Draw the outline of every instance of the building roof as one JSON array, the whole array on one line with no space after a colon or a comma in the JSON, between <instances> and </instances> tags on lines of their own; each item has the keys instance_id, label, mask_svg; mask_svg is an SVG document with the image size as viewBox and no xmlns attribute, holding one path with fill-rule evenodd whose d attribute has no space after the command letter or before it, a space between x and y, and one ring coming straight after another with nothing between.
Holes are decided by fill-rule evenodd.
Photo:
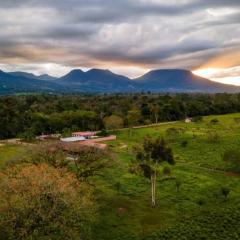
<instances>
[{"instance_id":1,"label":"building roof","mask_svg":"<svg viewBox=\"0 0 240 240\"><path fill-rule=\"evenodd\" d=\"M59 139L63 142L72 142L85 141L86 140L85 137L81 136L77 137L73 137L63 138Z\"/></svg>"},{"instance_id":2,"label":"building roof","mask_svg":"<svg viewBox=\"0 0 240 240\"><path fill-rule=\"evenodd\" d=\"M84 132L74 132L72 133L73 137L74 135L79 136L92 136L96 135L96 132L86 131Z\"/></svg>"}]
</instances>

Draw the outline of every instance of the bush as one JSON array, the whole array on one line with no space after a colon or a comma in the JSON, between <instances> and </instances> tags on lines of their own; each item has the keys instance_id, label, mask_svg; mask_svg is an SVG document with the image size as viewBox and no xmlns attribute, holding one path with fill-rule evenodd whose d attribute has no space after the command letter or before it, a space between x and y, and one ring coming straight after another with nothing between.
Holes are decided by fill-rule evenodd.
<instances>
[{"instance_id":1,"label":"bush","mask_svg":"<svg viewBox=\"0 0 240 240\"><path fill-rule=\"evenodd\" d=\"M216 124L219 123L219 120L216 118L212 119L211 119L210 123L212 124Z\"/></svg>"},{"instance_id":2,"label":"bush","mask_svg":"<svg viewBox=\"0 0 240 240\"><path fill-rule=\"evenodd\" d=\"M109 136L109 134L106 129L103 129L96 135L100 136L104 136L102 137Z\"/></svg>"},{"instance_id":3,"label":"bush","mask_svg":"<svg viewBox=\"0 0 240 240\"><path fill-rule=\"evenodd\" d=\"M28 157L24 160L23 161L30 163L37 164L42 163L46 163L56 168L60 168L65 167L68 165L67 156L66 152L63 151L63 148L61 144L55 143L43 143L36 146L30 148L30 153Z\"/></svg>"},{"instance_id":4,"label":"bush","mask_svg":"<svg viewBox=\"0 0 240 240\"><path fill-rule=\"evenodd\" d=\"M203 117L201 116L196 116L192 118L192 122L201 122L203 119Z\"/></svg>"},{"instance_id":5,"label":"bush","mask_svg":"<svg viewBox=\"0 0 240 240\"><path fill-rule=\"evenodd\" d=\"M234 118L235 123L240 124L240 118L238 117L236 118Z\"/></svg>"},{"instance_id":6,"label":"bush","mask_svg":"<svg viewBox=\"0 0 240 240\"><path fill-rule=\"evenodd\" d=\"M220 137L218 133L216 132L211 131L209 132L208 133L208 138L209 142L214 143L216 143L220 141Z\"/></svg>"},{"instance_id":7,"label":"bush","mask_svg":"<svg viewBox=\"0 0 240 240\"><path fill-rule=\"evenodd\" d=\"M221 187L221 193L224 197L226 201L227 199L227 198L230 193L230 189L227 187L223 187L225 186Z\"/></svg>"},{"instance_id":8,"label":"bush","mask_svg":"<svg viewBox=\"0 0 240 240\"><path fill-rule=\"evenodd\" d=\"M201 206L205 204L205 201L203 199L199 199L197 202L198 205Z\"/></svg>"},{"instance_id":9,"label":"bush","mask_svg":"<svg viewBox=\"0 0 240 240\"><path fill-rule=\"evenodd\" d=\"M188 141L187 140L183 140L181 143L181 147L186 148L188 144Z\"/></svg>"},{"instance_id":10,"label":"bush","mask_svg":"<svg viewBox=\"0 0 240 240\"><path fill-rule=\"evenodd\" d=\"M24 133L20 134L20 138L25 141L27 142L31 142L36 139L34 138L36 137L32 129L28 128L30 129L27 129Z\"/></svg>"},{"instance_id":11,"label":"bush","mask_svg":"<svg viewBox=\"0 0 240 240\"><path fill-rule=\"evenodd\" d=\"M226 150L223 156L223 160L228 163L228 167L230 167L230 169L236 172L240 172L240 151L237 149L229 149L231 150Z\"/></svg>"},{"instance_id":12,"label":"bush","mask_svg":"<svg viewBox=\"0 0 240 240\"><path fill-rule=\"evenodd\" d=\"M165 166L163 169L163 174L166 175L170 175L171 173L171 168L169 166Z\"/></svg>"},{"instance_id":13,"label":"bush","mask_svg":"<svg viewBox=\"0 0 240 240\"><path fill-rule=\"evenodd\" d=\"M178 193L182 184L182 181L180 179L176 179L175 183L177 191Z\"/></svg>"},{"instance_id":14,"label":"bush","mask_svg":"<svg viewBox=\"0 0 240 240\"><path fill-rule=\"evenodd\" d=\"M166 131L166 134L169 136L176 136L181 134L184 133L184 129L180 128L176 128L172 127L170 129L169 127Z\"/></svg>"}]
</instances>

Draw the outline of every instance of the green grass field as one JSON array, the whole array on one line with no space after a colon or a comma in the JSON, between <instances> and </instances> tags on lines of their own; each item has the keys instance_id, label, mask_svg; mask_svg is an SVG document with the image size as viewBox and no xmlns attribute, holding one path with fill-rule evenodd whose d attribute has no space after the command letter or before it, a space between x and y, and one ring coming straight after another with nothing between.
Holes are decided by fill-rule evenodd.
<instances>
[{"instance_id":1,"label":"green grass field","mask_svg":"<svg viewBox=\"0 0 240 240\"><path fill-rule=\"evenodd\" d=\"M138 238L150 235L154 232L174 226L180 223L182 218L195 216L213 211L234 206L238 203L240 196L240 175L233 173L231 166L222 159L223 153L229 149L238 149L240 146L240 124L235 120L240 117L240 114L228 114L230 115L212 116L205 117L200 123L186 123L182 122L150 128L134 129L131 137L128 130L117 132L118 141L110 143L112 151L116 154L116 161L115 168L108 170L105 174L105 178L99 182L102 197L101 202L105 203L102 208L101 215L101 220L95 231L98 239L130 239L130 235ZM145 136L157 137L164 136L173 150L176 161L176 165L172 167L171 177L174 179L162 181L163 176L158 176L157 193L157 207L153 209L150 206L150 184L146 179L129 173L129 169L133 158L132 147L141 143ZM231 190L228 201L224 201L223 197L220 192L221 186L227 187ZM182 183L178 193L176 186L176 180L173 178L179 179ZM212 119L217 118L219 122L215 124L210 123ZM184 148L181 143L187 139L188 145ZM169 128L176 128L179 132L170 131ZM218 137L211 137L216 134Z\"/></svg>"},{"instance_id":2,"label":"green grass field","mask_svg":"<svg viewBox=\"0 0 240 240\"><path fill-rule=\"evenodd\" d=\"M117 132L117 141L108 143L115 157L113 167L104 171L102 177L98 177L93 181L97 188L97 195L100 207L99 221L94 228L93 238L98 240L127 239L142 239L147 236L169 229L170 233L175 228L186 229L178 224L183 224L187 218L185 226L193 224L196 229L196 222L205 225L209 221L216 227L228 216L234 213L227 210L237 206L240 198L240 174L234 173L231 165L222 159L223 153L230 149L240 149L240 123L236 120L240 119L240 114L229 114L227 115L205 117L201 122L193 123L187 123L181 122L148 128L134 129L131 136L128 130ZM176 165L172 167L170 176L158 176L157 191L157 208L150 208L150 182L142 177L130 173L131 161L134 157L132 149L135 145L141 144L145 136L157 137L162 135L173 149ZM4 162L24 152L23 147L15 146L0 146L0 166L4 166ZM221 194L220 190L223 185L231 190L227 201ZM220 217L215 217L217 223L211 222L213 218L208 218L209 213L213 215L220 213ZM175 238L164 236L159 239L193 239L195 238ZM176 186L176 178L182 183L178 192ZM196 239L220 239L217 235L216 238L209 237ZM217 123L211 123L211 119L218 119ZM182 146L182 141L187 141L187 146ZM194 222L189 223L189 219L198 219ZM228 239L238 239L233 236ZM149 239L158 239L153 237Z\"/></svg>"}]
</instances>

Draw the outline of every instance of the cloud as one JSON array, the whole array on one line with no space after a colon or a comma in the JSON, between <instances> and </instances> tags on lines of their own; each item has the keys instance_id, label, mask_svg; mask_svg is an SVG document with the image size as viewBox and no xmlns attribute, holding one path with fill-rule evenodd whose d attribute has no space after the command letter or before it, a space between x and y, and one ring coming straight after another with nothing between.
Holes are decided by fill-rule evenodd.
<instances>
[{"instance_id":1,"label":"cloud","mask_svg":"<svg viewBox=\"0 0 240 240\"><path fill-rule=\"evenodd\" d=\"M220 58L225 54L239 49L240 43L240 1L222 0L167 0L123 0L119 1L105 0L40 0L0 0L1 29L0 36L0 60L5 67L20 66L34 66L34 72L38 65L40 70L44 64L49 63L55 64L53 69L57 71L57 67L66 66L66 69L78 67L106 67L116 69L119 73L128 74L132 76L152 68L175 67L193 69L203 66L218 64ZM236 61L231 67L235 66L240 63Z\"/></svg>"}]
</instances>

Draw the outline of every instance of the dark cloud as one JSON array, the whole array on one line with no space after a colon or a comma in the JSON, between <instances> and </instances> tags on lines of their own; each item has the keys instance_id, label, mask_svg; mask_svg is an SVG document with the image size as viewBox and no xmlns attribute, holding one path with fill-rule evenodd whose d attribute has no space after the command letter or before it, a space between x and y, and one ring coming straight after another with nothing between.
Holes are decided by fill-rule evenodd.
<instances>
[{"instance_id":1,"label":"dark cloud","mask_svg":"<svg viewBox=\"0 0 240 240\"><path fill-rule=\"evenodd\" d=\"M240 44L240 1L222 0L179 0L123 0L119 1L107 0L26 0L0 0L1 29L0 36L0 58L2 63L20 62L39 63L50 62L72 66L79 66L92 67L103 64L116 65L149 66L164 66L168 65L191 68L230 48L238 48Z\"/></svg>"}]
</instances>

